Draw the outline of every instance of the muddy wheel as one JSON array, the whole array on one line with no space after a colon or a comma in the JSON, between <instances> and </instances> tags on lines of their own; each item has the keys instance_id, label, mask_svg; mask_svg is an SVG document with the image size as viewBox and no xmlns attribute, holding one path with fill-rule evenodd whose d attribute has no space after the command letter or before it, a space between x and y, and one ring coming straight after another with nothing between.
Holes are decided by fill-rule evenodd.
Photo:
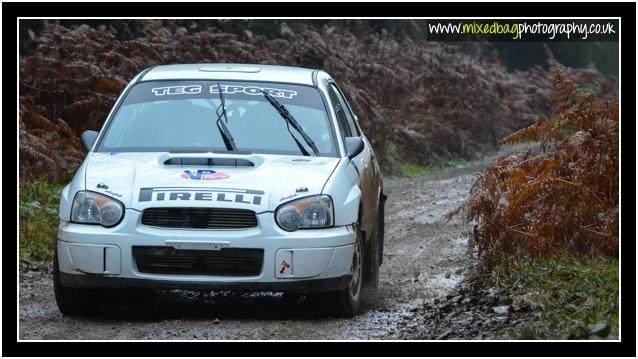
<instances>
[{"instance_id":1,"label":"muddy wheel","mask_svg":"<svg viewBox=\"0 0 638 359\"><path fill-rule=\"evenodd\" d=\"M329 292L322 295L331 312L340 317L348 318L358 314L361 308L362 295L364 276L364 245L360 233L355 243L350 276L351 276L348 286L341 290L334 292Z\"/></svg>"},{"instance_id":2,"label":"muddy wheel","mask_svg":"<svg viewBox=\"0 0 638 359\"><path fill-rule=\"evenodd\" d=\"M58 252L57 254L57 247L54 252L53 278L54 286L54 293L56 302L59 309L62 314L72 316L91 316L96 314L96 308L100 307L101 298L97 292L90 289L72 288L63 286L59 277Z\"/></svg>"},{"instance_id":3,"label":"muddy wheel","mask_svg":"<svg viewBox=\"0 0 638 359\"><path fill-rule=\"evenodd\" d=\"M379 204L379 208L377 214L377 219L374 224L370 235L366 242L366 250L364 266L364 301L370 304L374 304L378 298L379 278L379 268L382 262L384 233L384 206L385 196L381 196Z\"/></svg>"},{"instance_id":4,"label":"muddy wheel","mask_svg":"<svg viewBox=\"0 0 638 359\"><path fill-rule=\"evenodd\" d=\"M388 197L382 193L379 202L379 206L377 220L376 225L378 240L379 249L378 247L379 262L380 266L383 262L384 237L385 229L385 203Z\"/></svg>"},{"instance_id":5,"label":"muddy wheel","mask_svg":"<svg viewBox=\"0 0 638 359\"><path fill-rule=\"evenodd\" d=\"M379 246L378 229L378 225L375 223L371 237L367 239L366 248L366 252L364 258L364 300L368 303L374 303L377 299L379 283L379 274L380 258L379 254L380 250Z\"/></svg>"},{"instance_id":6,"label":"muddy wheel","mask_svg":"<svg viewBox=\"0 0 638 359\"><path fill-rule=\"evenodd\" d=\"M158 296L154 290L139 288L111 289L112 290L101 289L77 288L65 287L61 282L59 276L59 267L56 247L54 254L54 266L53 270L54 292L57 305L62 314L72 316L85 316L90 317L98 315L110 315L119 313L117 309L122 306L126 307L130 304L141 305L145 305L152 302Z\"/></svg>"}]
</instances>

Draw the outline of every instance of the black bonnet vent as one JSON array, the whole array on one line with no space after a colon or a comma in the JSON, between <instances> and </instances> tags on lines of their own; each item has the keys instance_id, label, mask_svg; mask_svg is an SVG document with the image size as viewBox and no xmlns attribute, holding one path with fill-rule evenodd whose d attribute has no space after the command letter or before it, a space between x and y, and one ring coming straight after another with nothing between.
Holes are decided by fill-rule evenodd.
<instances>
[{"instance_id":1,"label":"black bonnet vent","mask_svg":"<svg viewBox=\"0 0 638 359\"><path fill-rule=\"evenodd\" d=\"M163 165L184 166L206 166L229 167L254 167L254 163L251 161L246 159L226 158L199 158L187 157L181 158L171 158L165 161Z\"/></svg>"}]
</instances>

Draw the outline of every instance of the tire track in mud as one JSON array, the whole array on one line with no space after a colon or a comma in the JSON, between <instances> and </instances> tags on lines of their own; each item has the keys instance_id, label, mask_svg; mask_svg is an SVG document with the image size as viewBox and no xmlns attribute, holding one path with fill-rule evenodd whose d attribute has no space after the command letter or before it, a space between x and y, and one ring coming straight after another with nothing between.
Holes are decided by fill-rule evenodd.
<instances>
[{"instance_id":1,"label":"tire track in mud","mask_svg":"<svg viewBox=\"0 0 638 359\"><path fill-rule=\"evenodd\" d=\"M496 153L483 159L453 168L446 168L436 173L410 178L385 178L385 188L388 198L386 205L386 227L384 257L380 272L380 290L378 302L367 307L362 314L350 319L331 318L322 313L321 303L316 303L311 299L289 300L280 294L266 293L244 294L179 291L164 292L153 299L151 304L132 304L122 311L107 317L87 318L65 317L59 312L55 303L50 269L20 273L19 314L19 339L118 339L122 340L149 339L266 339L310 340L315 339L402 339L425 325L418 312L423 303L437 298L445 300L463 278L472 259L467 250L468 240L463 233L470 230L472 226L462 224L457 218L447 223L444 215L458 206L467 196L476 172L504 153Z\"/></svg>"}]
</instances>

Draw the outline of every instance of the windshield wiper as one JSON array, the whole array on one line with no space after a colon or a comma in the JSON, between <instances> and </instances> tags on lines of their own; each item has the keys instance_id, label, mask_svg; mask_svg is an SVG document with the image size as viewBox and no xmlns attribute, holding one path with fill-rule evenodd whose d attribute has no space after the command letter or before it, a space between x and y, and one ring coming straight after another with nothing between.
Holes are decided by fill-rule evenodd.
<instances>
[{"instance_id":1,"label":"windshield wiper","mask_svg":"<svg viewBox=\"0 0 638 359\"><path fill-rule=\"evenodd\" d=\"M222 93L222 89L218 81L218 87L220 99L220 105L216 108L217 119L216 123L225 144L227 150L232 151L236 151L236 146L233 138L225 123L221 120L223 115L226 123L228 123L228 119L226 113L225 100Z\"/></svg>"},{"instance_id":2,"label":"windshield wiper","mask_svg":"<svg viewBox=\"0 0 638 359\"><path fill-rule=\"evenodd\" d=\"M312 140L303 129L299 123L297 122L284 105L279 102L264 90L260 90L264 96L268 101L279 113L286 121L288 131L291 135L299 147L301 151L305 156L309 156L309 154L303 146L297 139L293 134L290 129L290 124L296 130L300 133L305 142L310 146L316 156L318 156L319 152L315 144Z\"/></svg>"}]
</instances>

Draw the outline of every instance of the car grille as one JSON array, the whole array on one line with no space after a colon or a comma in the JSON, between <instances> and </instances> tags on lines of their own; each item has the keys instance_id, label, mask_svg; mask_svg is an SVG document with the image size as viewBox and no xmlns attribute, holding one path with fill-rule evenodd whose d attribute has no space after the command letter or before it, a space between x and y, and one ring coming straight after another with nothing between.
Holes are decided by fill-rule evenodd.
<instances>
[{"instance_id":1,"label":"car grille","mask_svg":"<svg viewBox=\"0 0 638 359\"><path fill-rule=\"evenodd\" d=\"M261 274L264 254L263 249L234 248L224 248L220 250L179 250L171 247L153 246L134 246L132 250L139 271L143 273L161 274L192 275L237 276L253 276Z\"/></svg>"},{"instance_id":2,"label":"car grille","mask_svg":"<svg viewBox=\"0 0 638 359\"><path fill-rule=\"evenodd\" d=\"M177 228L216 229L235 229L252 228L257 226L257 218L254 211L241 209L205 208L151 208L144 210L142 217L142 224L151 226Z\"/></svg>"}]
</instances>

